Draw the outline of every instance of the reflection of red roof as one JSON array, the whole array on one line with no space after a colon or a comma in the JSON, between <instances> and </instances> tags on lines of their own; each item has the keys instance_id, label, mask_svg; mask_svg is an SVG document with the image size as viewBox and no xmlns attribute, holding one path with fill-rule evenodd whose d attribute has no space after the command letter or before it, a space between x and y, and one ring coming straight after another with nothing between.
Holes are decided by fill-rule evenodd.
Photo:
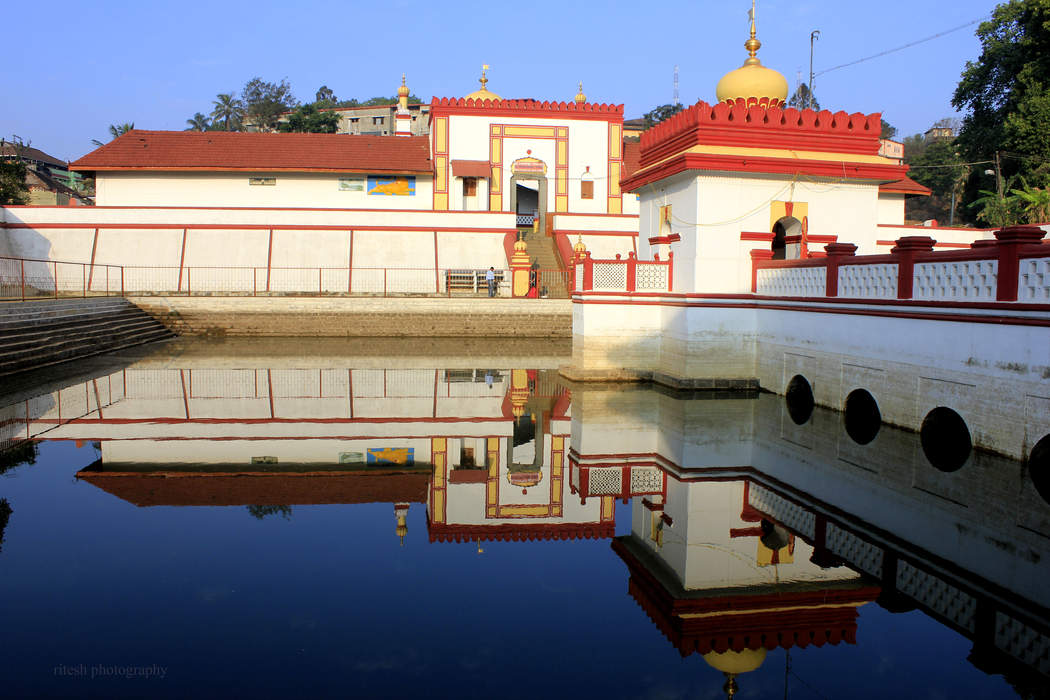
<instances>
[{"instance_id":1,"label":"reflection of red roof","mask_svg":"<svg viewBox=\"0 0 1050 700\"><path fill-rule=\"evenodd\" d=\"M429 542L472 542L477 540L490 541L563 540L612 538L615 533L615 523L573 523L569 522L547 523L524 523L481 525L432 523L428 520Z\"/></svg>"},{"instance_id":2,"label":"reflection of red roof","mask_svg":"<svg viewBox=\"0 0 1050 700\"><path fill-rule=\"evenodd\" d=\"M429 156L429 141L427 136L393 138L373 135L165 131L132 130L72 163L70 169L85 171L197 171L430 173L432 166Z\"/></svg>"},{"instance_id":3,"label":"reflection of red roof","mask_svg":"<svg viewBox=\"0 0 1050 700\"><path fill-rule=\"evenodd\" d=\"M731 593L716 591L707 596L701 591L670 591L633 552L627 536L613 540L612 547L630 569L629 593L683 656L697 653L783 648L856 642L858 605L874 600L882 590L878 587L849 582L830 583L825 586L792 589L790 584L768 586Z\"/></svg>"},{"instance_id":4,"label":"reflection of red roof","mask_svg":"<svg viewBox=\"0 0 1050 700\"><path fill-rule=\"evenodd\" d=\"M932 194L931 190L906 176L900 180L885 184L879 186L879 193L900 193L908 195L915 195L928 196Z\"/></svg>"},{"instance_id":5,"label":"reflection of red roof","mask_svg":"<svg viewBox=\"0 0 1050 700\"><path fill-rule=\"evenodd\" d=\"M315 472L293 473L254 472L248 473L161 472L106 472L82 470L75 476L103 490L140 507L165 505L198 506L271 505L347 504L362 503L425 502L429 481L428 472L402 473L386 470L363 472Z\"/></svg>"}]
</instances>

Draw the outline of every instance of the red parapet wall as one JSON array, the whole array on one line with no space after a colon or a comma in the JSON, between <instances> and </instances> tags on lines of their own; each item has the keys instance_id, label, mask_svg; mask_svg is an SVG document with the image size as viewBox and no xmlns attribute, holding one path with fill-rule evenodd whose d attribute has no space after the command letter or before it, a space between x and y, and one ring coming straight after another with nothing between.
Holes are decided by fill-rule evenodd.
<instances>
[{"instance_id":1,"label":"red parapet wall","mask_svg":"<svg viewBox=\"0 0 1050 700\"><path fill-rule=\"evenodd\" d=\"M673 266L674 252L668 253L668 260L660 260L659 255L654 256L654 260L640 261L632 250L624 260L619 254L613 259L593 259L588 250L580 264L584 274L576 276L577 291L638 292L670 292L673 287Z\"/></svg>"},{"instance_id":2,"label":"red parapet wall","mask_svg":"<svg viewBox=\"0 0 1050 700\"><path fill-rule=\"evenodd\" d=\"M440 98L434 97L431 102L431 114L443 114L479 111L487 114L498 113L546 114L580 118L611 118L622 121L624 110L623 104L594 103L556 102L517 99L503 100L484 100L468 98Z\"/></svg>"},{"instance_id":3,"label":"red parapet wall","mask_svg":"<svg viewBox=\"0 0 1050 700\"><path fill-rule=\"evenodd\" d=\"M793 149L878 155L881 132L881 113L870 114L789 109L747 103L741 99L734 104L722 103L711 105L702 101L676 114L642 134L640 166L644 168L694 145L701 144Z\"/></svg>"},{"instance_id":4,"label":"red parapet wall","mask_svg":"<svg viewBox=\"0 0 1050 700\"><path fill-rule=\"evenodd\" d=\"M964 302L1026 302L1046 305L1050 300L1050 281L1044 269L1050 267L1050 247L1042 243L1046 232L1035 226L1012 226L995 232L995 240L976 240L969 249L934 251L935 240L927 236L901 237L888 255L855 256L856 246L846 243L832 243L825 246L826 257L791 260L772 260L770 250L752 250L752 293L766 295L841 298L870 298ZM785 274L763 281L761 270L785 270ZM842 290L841 270L847 270L846 281L850 288ZM1036 274L1022 273L1027 264ZM784 293L788 287L795 293Z\"/></svg>"}]
</instances>

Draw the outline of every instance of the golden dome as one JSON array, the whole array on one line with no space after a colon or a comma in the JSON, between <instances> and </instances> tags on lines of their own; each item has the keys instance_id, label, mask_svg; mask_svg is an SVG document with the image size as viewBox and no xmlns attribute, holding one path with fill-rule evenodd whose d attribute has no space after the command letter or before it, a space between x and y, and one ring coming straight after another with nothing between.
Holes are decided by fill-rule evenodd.
<instances>
[{"instance_id":1,"label":"golden dome","mask_svg":"<svg viewBox=\"0 0 1050 700\"><path fill-rule=\"evenodd\" d=\"M582 86L582 82L580 82L578 88L578 93L574 98L575 104L584 104L587 100L586 96L583 92Z\"/></svg>"},{"instance_id":2,"label":"golden dome","mask_svg":"<svg viewBox=\"0 0 1050 700\"><path fill-rule=\"evenodd\" d=\"M735 674L750 672L760 667L766 658L767 651L763 646L755 650L745 649L739 652L730 650L720 653L713 651L703 655L704 661L714 668L724 673Z\"/></svg>"},{"instance_id":3,"label":"golden dome","mask_svg":"<svg viewBox=\"0 0 1050 700\"><path fill-rule=\"evenodd\" d=\"M787 99L789 90L786 78L777 71L764 67L756 55L761 43L756 37L755 13L754 4L751 11L751 21L750 38L744 43L749 55L742 67L728 73L720 80L716 88L716 95L719 102L735 102L738 98L747 101L752 99L761 100L766 99L772 104L784 103Z\"/></svg>"},{"instance_id":4,"label":"golden dome","mask_svg":"<svg viewBox=\"0 0 1050 700\"><path fill-rule=\"evenodd\" d=\"M503 100L500 96L488 90L486 86L488 81L485 71L490 67L487 64L483 66L482 75L479 81L481 85L480 89L466 96L466 99L499 101Z\"/></svg>"},{"instance_id":5,"label":"golden dome","mask_svg":"<svg viewBox=\"0 0 1050 700\"><path fill-rule=\"evenodd\" d=\"M397 93L399 97L407 97L410 93L410 91L406 84L406 76L403 72L401 85L398 89Z\"/></svg>"}]
</instances>

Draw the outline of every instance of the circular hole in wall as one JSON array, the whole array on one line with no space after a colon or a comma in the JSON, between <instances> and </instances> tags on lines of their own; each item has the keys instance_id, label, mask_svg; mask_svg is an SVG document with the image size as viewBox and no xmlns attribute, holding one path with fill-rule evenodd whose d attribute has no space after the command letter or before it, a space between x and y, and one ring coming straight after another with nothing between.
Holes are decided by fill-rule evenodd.
<instances>
[{"instance_id":1,"label":"circular hole in wall","mask_svg":"<svg viewBox=\"0 0 1050 700\"><path fill-rule=\"evenodd\" d=\"M1027 460L1029 474L1039 494L1050 505L1050 433L1037 442Z\"/></svg>"},{"instance_id":2,"label":"circular hole in wall","mask_svg":"<svg viewBox=\"0 0 1050 700\"><path fill-rule=\"evenodd\" d=\"M811 386L807 379L800 375L795 375L788 384L785 395L788 413L792 421L798 425L803 425L811 418L814 408L814 399Z\"/></svg>"},{"instance_id":3,"label":"circular hole in wall","mask_svg":"<svg viewBox=\"0 0 1050 700\"><path fill-rule=\"evenodd\" d=\"M937 407L927 414L920 428L920 438L923 451L929 462L937 469L943 472L954 472L961 468L968 458L972 450L971 436L964 420L958 413L948 407Z\"/></svg>"},{"instance_id":4,"label":"circular hole in wall","mask_svg":"<svg viewBox=\"0 0 1050 700\"><path fill-rule=\"evenodd\" d=\"M867 391L863 389L856 389L847 396L845 404L844 415L845 428L848 435L857 443L863 445L870 443L878 434L881 424L881 413L873 396Z\"/></svg>"}]
</instances>

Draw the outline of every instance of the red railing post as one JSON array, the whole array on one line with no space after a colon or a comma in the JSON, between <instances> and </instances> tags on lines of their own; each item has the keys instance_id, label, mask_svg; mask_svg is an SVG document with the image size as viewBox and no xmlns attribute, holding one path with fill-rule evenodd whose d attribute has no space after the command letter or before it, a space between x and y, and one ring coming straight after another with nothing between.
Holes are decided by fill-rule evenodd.
<instances>
[{"instance_id":1,"label":"red railing post","mask_svg":"<svg viewBox=\"0 0 1050 700\"><path fill-rule=\"evenodd\" d=\"M830 243L825 246L826 256L826 297L838 297L838 270L843 258L848 257L855 256L857 246L849 243Z\"/></svg>"},{"instance_id":2,"label":"red railing post","mask_svg":"<svg viewBox=\"0 0 1050 700\"><path fill-rule=\"evenodd\" d=\"M751 284L751 293L757 293L757 273L761 262L772 260L773 256L773 251L769 249L751 249L750 254L752 263ZM669 259L673 254L671 252Z\"/></svg>"},{"instance_id":3,"label":"red railing post","mask_svg":"<svg viewBox=\"0 0 1050 700\"><path fill-rule=\"evenodd\" d=\"M1006 227L994 234L998 242L997 247L998 263L997 290L996 301L1017 301L1017 292L1019 273L1019 256L1021 245L1040 243L1046 232L1041 227L1021 225Z\"/></svg>"},{"instance_id":4,"label":"red railing post","mask_svg":"<svg viewBox=\"0 0 1050 700\"><path fill-rule=\"evenodd\" d=\"M127 296L126 295L124 272L125 269L123 265L120 266L121 288L121 297ZM107 269L107 297L108 295L108 267Z\"/></svg>"},{"instance_id":5,"label":"red railing post","mask_svg":"<svg viewBox=\"0 0 1050 700\"><path fill-rule=\"evenodd\" d=\"M673 291L673 269L674 255L673 251L669 251L667 264L668 268L668 292Z\"/></svg>"},{"instance_id":6,"label":"red railing post","mask_svg":"<svg viewBox=\"0 0 1050 700\"><path fill-rule=\"evenodd\" d=\"M86 266L82 264L82 298L86 298L87 285L86 274Z\"/></svg>"},{"instance_id":7,"label":"red railing post","mask_svg":"<svg viewBox=\"0 0 1050 700\"><path fill-rule=\"evenodd\" d=\"M916 256L920 253L933 251L936 241L928 236L907 236L896 240L896 246L889 252L898 259L898 299L911 299L913 295L914 277L914 265Z\"/></svg>"},{"instance_id":8,"label":"red railing post","mask_svg":"<svg viewBox=\"0 0 1050 700\"><path fill-rule=\"evenodd\" d=\"M54 298L58 299L58 289L57 266L57 261L54 261L53 264L54 292Z\"/></svg>"},{"instance_id":9,"label":"red railing post","mask_svg":"<svg viewBox=\"0 0 1050 700\"><path fill-rule=\"evenodd\" d=\"M583 263L584 267L583 282L583 291L591 291L593 288L593 262L590 251L586 251Z\"/></svg>"},{"instance_id":10,"label":"red railing post","mask_svg":"<svg viewBox=\"0 0 1050 700\"><path fill-rule=\"evenodd\" d=\"M631 292L636 291L636 284L637 262L636 253L632 250L628 255L626 274L626 291Z\"/></svg>"},{"instance_id":11,"label":"red railing post","mask_svg":"<svg viewBox=\"0 0 1050 700\"><path fill-rule=\"evenodd\" d=\"M25 302L25 283L24 264L25 260L21 258L20 263L21 291L21 300Z\"/></svg>"},{"instance_id":12,"label":"red railing post","mask_svg":"<svg viewBox=\"0 0 1050 700\"><path fill-rule=\"evenodd\" d=\"M253 267L252 266L253 287L253 291L252 295L253 297L257 296L257 268Z\"/></svg>"}]
</instances>

